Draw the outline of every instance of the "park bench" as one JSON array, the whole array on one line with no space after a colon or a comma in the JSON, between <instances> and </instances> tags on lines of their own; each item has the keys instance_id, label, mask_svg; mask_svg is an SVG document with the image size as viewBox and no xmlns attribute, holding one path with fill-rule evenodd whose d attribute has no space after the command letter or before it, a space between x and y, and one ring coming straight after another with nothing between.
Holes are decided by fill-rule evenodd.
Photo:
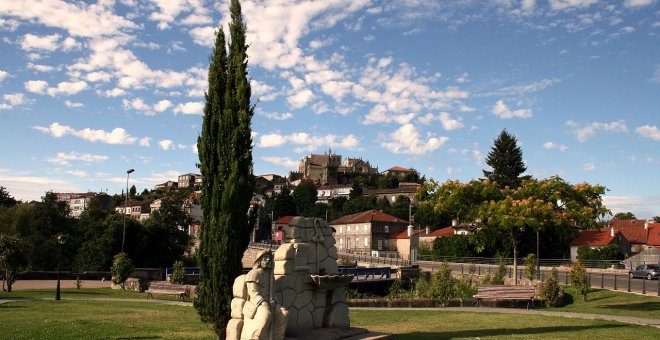
<instances>
[{"instance_id":1,"label":"park bench","mask_svg":"<svg viewBox=\"0 0 660 340\"><path fill-rule=\"evenodd\" d=\"M187 293L187 287L184 285L171 284L166 282L151 282L148 289L144 291L147 295L147 300L149 297L153 298L153 294L169 295L173 295L177 297L177 300L184 300Z\"/></svg>"},{"instance_id":2,"label":"park bench","mask_svg":"<svg viewBox=\"0 0 660 340\"><path fill-rule=\"evenodd\" d=\"M492 300L527 301L527 309L530 309L530 303L533 307L535 294L535 286L519 286L497 285L485 285L479 287L477 293L474 297L477 301L477 308L481 305L483 306L483 300Z\"/></svg>"}]
</instances>

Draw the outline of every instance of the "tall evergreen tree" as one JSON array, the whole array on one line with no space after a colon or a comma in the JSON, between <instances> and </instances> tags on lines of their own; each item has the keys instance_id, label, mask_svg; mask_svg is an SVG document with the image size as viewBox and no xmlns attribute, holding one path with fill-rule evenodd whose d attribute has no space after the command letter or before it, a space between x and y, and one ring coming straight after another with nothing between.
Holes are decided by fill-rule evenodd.
<instances>
[{"instance_id":1,"label":"tall evergreen tree","mask_svg":"<svg viewBox=\"0 0 660 340\"><path fill-rule=\"evenodd\" d=\"M203 216L198 257L200 269L200 281L197 299L194 304L203 321L211 323L219 339L225 339L227 323L231 317L230 303L233 280L242 273L241 258L248 245L253 220L248 215L249 202L254 189L254 178L252 174L252 154L251 119L253 115L253 107L250 102L251 90L247 75L247 47L245 39L246 28L242 20L239 0L232 0L230 6L231 17L229 55L225 48L225 37L221 27L217 33L209 67L208 78L209 87L206 96L202 131L198 141L200 168L203 177L202 198Z\"/></svg>"},{"instance_id":2,"label":"tall evergreen tree","mask_svg":"<svg viewBox=\"0 0 660 340\"><path fill-rule=\"evenodd\" d=\"M511 188L517 188L525 177L519 176L527 170L523 162L521 149L517 145L517 141L516 137L510 134L506 130L502 130L486 158L486 162L494 171L489 171L483 170L483 173L486 178L495 181L502 188L507 186Z\"/></svg>"}]
</instances>

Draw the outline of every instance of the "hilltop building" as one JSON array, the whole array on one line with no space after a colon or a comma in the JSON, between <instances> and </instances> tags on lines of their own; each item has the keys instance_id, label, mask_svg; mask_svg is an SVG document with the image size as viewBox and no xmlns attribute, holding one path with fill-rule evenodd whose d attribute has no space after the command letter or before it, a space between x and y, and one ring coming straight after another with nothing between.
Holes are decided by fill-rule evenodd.
<instances>
[{"instance_id":1,"label":"hilltop building","mask_svg":"<svg viewBox=\"0 0 660 340\"><path fill-rule=\"evenodd\" d=\"M334 185L352 183L352 178L356 175L373 176L379 173L377 167L372 167L370 163L360 158L347 158L342 163L342 156L329 151L328 153L320 154L311 154L305 157L300 161L298 173L292 173L290 177L294 179L304 178L312 180L322 186L330 186Z\"/></svg>"}]
</instances>

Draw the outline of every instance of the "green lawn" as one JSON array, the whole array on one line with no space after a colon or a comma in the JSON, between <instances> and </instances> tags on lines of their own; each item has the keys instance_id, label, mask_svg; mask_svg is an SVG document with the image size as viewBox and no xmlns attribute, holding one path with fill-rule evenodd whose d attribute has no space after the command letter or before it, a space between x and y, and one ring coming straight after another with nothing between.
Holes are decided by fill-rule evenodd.
<instances>
[{"instance_id":1,"label":"green lawn","mask_svg":"<svg viewBox=\"0 0 660 340\"><path fill-rule=\"evenodd\" d=\"M103 298L144 299L144 294L106 289L64 289L62 293L62 301L31 300L35 298L53 298L53 290L16 291L11 293L0 293L0 299L6 298L20 300L0 305L0 338L23 339L49 339L72 338L96 339L105 338L115 339L128 338L213 339L214 335L209 326L201 322L194 308L187 306L168 305L143 301L94 301L66 300L76 298ZM604 339L660 339L660 329L656 328L599 320L512 314L457 312L437 310L383 310L378 311L364 310L351 310L351 321L353 326L393 334L396 339L410 339L511 338L528 339L543 338L547 339L596 337ZM589 296L589 301L585 303L576 299L568 307L549 309L553 311L579 312L637 316L660 319L659 298L604 291L593 291ZM569 287L567 293L573 295Z\"/></svg>"}]
</instances>

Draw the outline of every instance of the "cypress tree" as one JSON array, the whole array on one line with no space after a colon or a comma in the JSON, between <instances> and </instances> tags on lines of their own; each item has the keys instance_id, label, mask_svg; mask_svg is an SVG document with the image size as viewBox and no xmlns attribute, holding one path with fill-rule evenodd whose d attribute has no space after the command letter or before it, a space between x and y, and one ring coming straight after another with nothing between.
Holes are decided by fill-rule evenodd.
<instances>
[{"instance_id":1,"label":"cypress tree","mask_svg":"<svg viewBox=\"0 0 660 340\"><path fill-rule=\"evenodd\" d=\"M483 170L484 176L490 180L496 181L502 189L507 186L511 188L517 188L525 177L519 176L527 170L523 162L521 149L517 145L517 139L505 130L503 130L495 141L493 146L486 159L486 163L494 170L490 171Z\"/></svg>"},{"instance_id":2,"label":"cypress tree","mask_svg":"<svg viewBox=\"0 0 660 340\"><path fill-rule=\"evenodd\" d=\"M247 47L245 39L246 28L242 20L239 0L232 0L230 6L231 17L229 55L226 50L224 31L219 27L210 59L208 77L209 89L205 96L206 100L201 134L198 139L198 150L203 181L202 188L202 200L203 214L198 259L200 270L200 281L197 298L194 304L203 321L211 323L219 339L225 339L227 323L231 317L230 303L234 279L242 273L242 256L248 245L254 214L248 215L249 204L254 188L254 177L252 173L252 153L251 120L254 109L250 102L251 90L247 75Z\"/></svg>"}]
</instances>

